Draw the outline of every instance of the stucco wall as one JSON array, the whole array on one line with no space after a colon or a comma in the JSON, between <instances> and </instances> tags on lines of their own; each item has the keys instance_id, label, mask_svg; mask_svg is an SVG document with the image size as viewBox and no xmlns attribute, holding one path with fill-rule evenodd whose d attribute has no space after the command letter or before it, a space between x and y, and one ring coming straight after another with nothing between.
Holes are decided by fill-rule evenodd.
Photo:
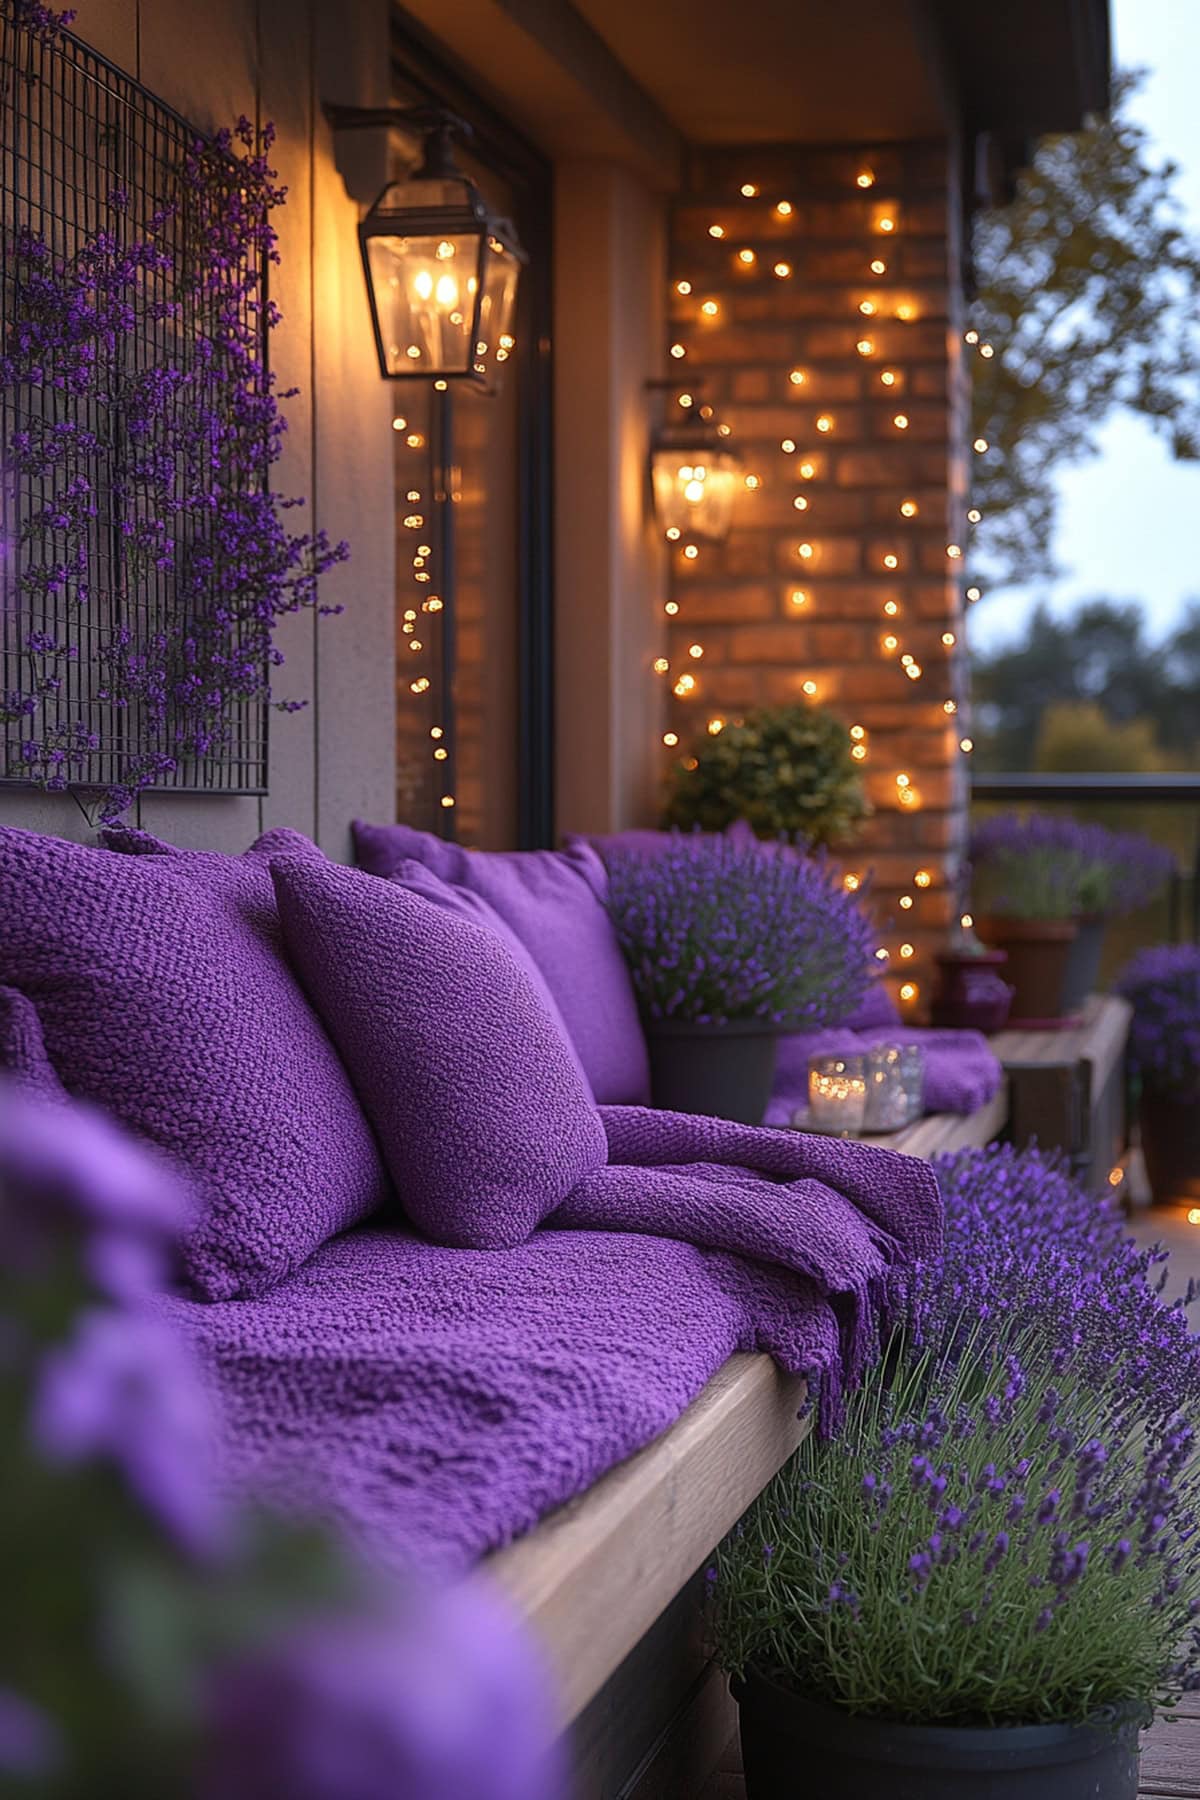
<instances>
[{"instance_id":1,"label":"stucco wall","mask_svg":"<svg viewBox=\"0 0 1200 1800\"><path fill-rule=\"evenodd\" d=\"M284 621L278 640L287 660L276 681L279 695L309 701L303 712L271 714L270 792L264 797L214 798L147 792L129 818L181 845L241 850L262 828L287 824L309 833L335 858L349 855L348 822L352 816L393 817L394 611L390 396L375 363L355 234L359 206L382 180L382 147L373 133L335 143L319 110L323 100L380 105L389 99L387 0L360 0L351 8L324 0L131 0L79 0L78 35L198 125L211 130L244 115L279 127L274 160L289 197L277 215L282 261L270 284L284 315L270 349L280 388L301 390L285 407L290 427L276 485L282 493L306 496L311 518L351 544L352 559L323 583L322 602L344 604L343 615L322 619L309 612ZM71 797L0 789L0 821L82 840L93 833Z\"/></svg>"}]
</instances>

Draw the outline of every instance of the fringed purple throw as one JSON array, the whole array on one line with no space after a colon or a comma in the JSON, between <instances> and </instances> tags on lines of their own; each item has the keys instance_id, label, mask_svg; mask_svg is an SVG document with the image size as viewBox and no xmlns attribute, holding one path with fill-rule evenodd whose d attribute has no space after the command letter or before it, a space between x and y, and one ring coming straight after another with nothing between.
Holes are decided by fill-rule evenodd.
<instances>
[{"instance_id":1,"label":"fringed purple throw","mask_svg":"<svg viewBox=\"0 0 1200 1800\"><path fill-rule=\"evenodd\" d=\"M918 1043L925 1056L925 1112L970 1115L993 1098L1003 1079L1003 1070L983 1036L976 1031L910 1028L854 1030L843 1026L825 1031L785 1037L780 1040L773 1093L766 1116L767 1125L784 1126L807 1105L809 1056L817 1055L846 1055L860 1053L878 1043Z\"/></svg>"},{"instance_id":2,"label":"fringed purple throw","mask_svg":"<svg viewBox=\"0 0 1200 1800\"><path fill-rule=\"evenodd\" d=\"M762 1351L815 1380L821 1424L836 1422L844 1381L856 1379L872 1346L889 1270L937 1249L942 1206L928 1165L871 1147L635 1108L601 1108L612 1161L580 1182L561 1209L523 1245L509 1250L473 1251L432 1246L405 1230L361 1227L333 1241L266 1297L207 1306L171 1297L161 1304L197 1344L215 1372L227 1412L230 1479L330 1505L373 1555L457 1569L518 1534L668 1427L734 1351Z\"/></svg>"}]
</instances>

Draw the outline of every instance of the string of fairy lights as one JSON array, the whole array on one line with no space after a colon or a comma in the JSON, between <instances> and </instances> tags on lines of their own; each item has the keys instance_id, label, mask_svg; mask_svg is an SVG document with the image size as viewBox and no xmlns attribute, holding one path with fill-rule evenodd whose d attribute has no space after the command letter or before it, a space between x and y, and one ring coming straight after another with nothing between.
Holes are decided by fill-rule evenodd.
<instances>
[{"instance_id":1,"label":"string of fairy lights","mask_svg":"<svg viewBox=\"0 0 1200 1800\"><path fill-rule=\"evenodd\" d=\"M909 325L920 318L919 302L894 282L888 247L904 233L901 203L878 198L876 172L864 161L854 172L854 188L862 195L865 238L863 276L852 301L859 333L854 346L856 356L871 367L882 398L893 406L887 430L902 440L913 426L905 401L910 379L902 357L880 359L879 324ZM821 566L821 489L826 470L824 447L837 440L838 416L832 405L810 415L812 437L801 427L780 439L781 481L793 490L792 505L807 534L794 543L798 577L810 584ZM904 577L911 560L903 532L921 516L921 502L901 489L895 495L895 526L883 548L871 551L877 574L898 577L881 601L878 654L912 684L921 683L926 669L905 641ZM729 214L706 225L710 241L729 245L731 274L738 283L785 282L794 279L794 262L776 249L768 254L738 239L750 235ZM704 330L721 320L724 303L684 273L672 280L674 313L693 328L695 345L702 347ZM654 674L669 681L676 700L692 703L703 699L697 668L705 654L699 634L686 646L686 665L675 668L665 655L653 660ZM904 967L916 954L916 946L903 935L891 946L882 943L874 953L882 964L899 964L898 997L909 1006L919 1000L918 982L904 976ZM911 889L897 896L903 926L919 922L918 898L938 886L934 870L921 866L912 871ZM774 227L796 217L796 207L788 198L769 200L758 183L747 181L740 186L740 199L760 215L764 200L771 208ZM820 397L821 374L797 363L785 371L782 392L792 400ZM889 786L898 814L916 813L922 806L921 791L909 770L896 769ZM963 730L958 699L950 696L941 703L957 755L970 756L974 740ZM696 566L702 546L675 525L666 533L684 567ZM794 585L787 592L791 615L808 617L820 608L812 585ZM864 723L850 724L851 756L862 765L872 759L870 736ZM668 346L675 365L688 363L694 346L683 333ZM742 478L746 493L762 493L774 478L750 470ZM993 346L968 329L966 346L987 360L996 353ZM951 540L944 549L951 570L964 568L964 544ZM693 385L682 385L674 401L685 413L699 405ZM960 633L949 626L940 633L940 649L953 660ZM807 674L798 685L807 700L820 699L819 681ZM961 591L967 605L981 599L980 586L970 580ZM660 739L668 753L679 748L679 733L669 728ZM669 620L680 617L680 602L673 592L663 605ZM847 890L859 891L865 878L852 870L843 876ZM715 714L707 719L707 732L717 736L727 720ZM972 454L985 455L990 447L986 437L973 438ZM972 504L965 513L968 526L980 523L980 511ZM716 425L721 436L730 436L728 424ZM712 419L711 406L700 415Z\"/></svg>"},{"instance_id":2,"label":"string of fairy lights","mask_svg":"<svg viewBox=\"0 0 1200 1800\"><path fill-rule=\"evenodd\" d=\"M400 630L406 666L401 676L413 697L420 698L434 693L433 645L425 640L423 621L444 611L445 601L441 594L429 591L434 583L432 515L419 509L432 507L432 496L415 484L416 479L432 480L424 454L429 444L425 433L411 424L408 418L399 414L392 419L392 430L399 435L403 446L418 462L423 474L413 477L403 496L408 509L402 516L403 530L414 540L407 574L400 579L412 581L412 592L401 597L409 602L400 608ZM436 723L429 727L430 752L439 774L449 760L446 724ZM444 787L438 796L440 807L449 813L456 805L455 795ZM448 386L445 379L432 382L435 391L444 392ZM409 656L419 660L408 664Z\"/></svg>"}]
</instances>

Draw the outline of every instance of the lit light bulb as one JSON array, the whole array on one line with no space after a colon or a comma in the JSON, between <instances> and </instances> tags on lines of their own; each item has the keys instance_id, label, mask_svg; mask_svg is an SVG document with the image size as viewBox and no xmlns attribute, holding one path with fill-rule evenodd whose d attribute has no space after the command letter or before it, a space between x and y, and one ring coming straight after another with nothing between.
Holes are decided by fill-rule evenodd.
<instances>
[{"instance_id":1,"label":"lit light bulb","mask_svg":"<svg viewBox=\"0 0 1200 1800\"><path fill-rule=\"evenodd\" d=\"M980 355L986 359L991 359L995 354L993 346L985 343L980 346Z\"/></svg>"},{"instance_id":2,"label":"lit light bulb","mask_svg":"<svg viewBox=\"0 0 1200 1800\"><path fill-rule=\"evenodd\" d=\"M672 748L676 747L680 741L677 734L673 732L663 733L662 742L665 747Z\"/></svg>"},{"instance_id":3,"label":"lit light bulb","mask_svg":"<svg viewBox=\"0 0 1200 1800\"><path fill-rule=\"evenodd\" d=\"M967 586L966 593L966 598L969 602L974 603L980 600L982 596L982 590L976 585Z\"/></svg>"},{"instance_id":4,"label":"lit light bulb","mask_svg":"<svg viewBox=\"0 0 1200 1800\"><path fill-rule=\"evenodd\" d=\"M895 553L890 552L884 554L882 559L884 567L889 570L894 570L898 567L899 559Z\"/></svg>"},{"instance_id":5,"label":"lit light bulb","mask_svg":"<svg viewBox=\"0 0 1200 1800\"><path fill-rule=\"evenodd\" d=\"M962 548L956 543L951 543L946 546L946 556L952 560L959 560L962 556Z\"/></svg>"},{"instance_id":6,"label":"lit light bulb","mask_svg":"<svg viewBox=\"0 0 1200 1800\"><path fill-rule=\"evenodd\" d=\"M808 542L802 542L797 547L797 552L800 557L805 560L810 560L814 555L814 546Z\"/></svg>"},{"instance_id":7,"label":"lit light bulb","mask_svg":"<svg viewBox=\"0 0 1200 1800\"><path fill-rule=\"evenodd\" d=\"M1194 1207L1188 1210L1186 1217L1189 1224L1194 1225L1200 1225L1200 1208Z\"/></svg>"},{"instance_id":8,"label":"lit light bulb","mask_svg":"<svg viewBox=\"0 0 1200 1800\"><path fill-rule=\"evenodd\" d=\"M1109 1172L1107 1178L1110 1186L1117 1188L1123 1183L1125 1173L1124 1168L1120 1165L1115 1165Z\"/></svg>"},{"instance_id":9,"label":"lit light bulb","mask_svg":"<svg viewBox=\"0 0 1200 1800\"><path fill-rule=\"evenodd\" d=\"M456 804L454 796L450 795L443 795L441 798L441 804L443 808L448 809L453 808Z\"/></svg>"},{"instance_id":10,"label":"lit light bulb","mask_svg":"<svg viewBox=\"0 0 1200 1800\"><path fill-rule=\"evenodd\" d=\"M883 962L889 961L889 953L887 949L883 947L879 947L874 953L876 960Z\"/></svg>"},{"instance_id":11,"label":"lit light bulb","mask_svg":"<svg viewBox=\"0 0 1200 1800\"><path fill-rule=\"evenodd\" d=\"M895 309L895 317L902 322L910 322L916 318L916 308L909 302L901 302Z\"/></svg>"},{"instance_id":12,"label":"lit light bulb","mask_svg":"<svg viewBox=\"0 0 1200 1800\"><path fill-rule=\"evenodd\" d=\"M976 453L981 454L985 453L989 447L988 440L981 436L975 438L973 442L973 448Z\"/></svg>"},{"instance_id":13,"label":"lit light bulb","mask_svg":"<svg viewBox=\"0 0 1200 1800\"><path fill-rule=\"evenodd\" d=\"M911 958L915 953L914 946L910 943L905 942L899 946L899 954L901 958L906 960Z\"/></svg>"},{"instance_id":14,"label":"lit light bulb","mask_svg":"<svg viewBox=\"0 0 1200 1800\"><path fill-rule=\"evenodd\" d=\"M781 441L780 449L786 454L794 453L796 449L796 441L790 438L786 438Z\"/></svg>"},{"instance_id":15,"label":"lit light bulb","mask_svg":"<svg viewBox=\"0 0 1200 1800\"><path fill-rule=\"evenodd\" d=\"M884 603L883 610L885 615L889 617L894 617L898 616L900 610L899 603L893 599L889 599Z\"/></svg>"},{"instance_id":16,"label":"lit light bulb","mask_svg":"<svg viewBox=\"0 0 1200 1800\"><path fill-rule=\"evenodd\" d=\"M900 660L902 666L906 667L912 664L914 660L914 658L911 653L905 653Z\"/></svg>"},{"instance_id":17,"label":"lit light bulb","mask_svg":"<svg viewBox=\"0 0 1200 1800\"><path fill-rule=\"evenodd\" d=\"M816 470L815 464L810 461L806 460L800 463L798 467L798 472L801 478L807 480L811 479L815 476Z\"/></svg>"},{"instance_id":18,"label":"lit light bulb","mask_svg":"<svg viewBox=\"0 0 1200 1800\"><path fill-rule=\"evenodd\" d=\"M789 598L792 606L798 608L804 607L807 603L809 597L807 591L800 589L793 589L790 593Z\"/></svg>"},{"instance_id":19,"label":"lit light bulb","mask_svg":"<svg viewBox=\"0 0 1200 1800\"><path fill-rule=\"evenodd\" d=\"M805 371L799 368L793 368L789 373L788 379L790 383L795 386L801 386L805 384L807 380L807 375Z\"/></svg>"},{"instance_id":20,"label":"lit light bulb","mask_svg":"<svg viewBox=\"0 0 1200 1800\"><path fill-rule=\"evenodd\" d=\"M969 912L964 912L960 917L959 924L964 931L973 928L974 922L973 915Z\"/></svg>"},{"instance_id":21,"label":"lit light bulb","mask_svg":"<svg viewBox=\"0 0 1200 1800\"><path fill-rule=\"evenodd\" d=\"M757 197L760 190L756 184L750 182L742 184L740 191L743 197L750 198Z\"/></svg>"},{"instance_id":22,"label":"lit light bulb","mask_svg":"<svg viewBox=\"0 0 1200 1800\"><path fill-rule=\"evenodd\" d=\"M966 516L969 523L976 524L981 523L982 516L981 511L977 508L971 507L967 512Z\"/></svg>"},{"instance_id":23,"label":"lit light bulb","mask_svg":"<svg viewBox=\"0 0 1200 1800\"><path fill-rule=\"evenodd\" d=\"M969 345L977 345L979 341L979 332L973 329L968 329L964 334L964 341Z\"/></svg>"},{"instance_id":24,"label":"lit light bulb","mask_svg":"<svg viewBox=\"0 0 1200 1800\"><path fill-rule=\"evenodd\" d=\"M852 873L847 873L843 878L843 886L845 890L852 893L859 891L861 884L861 879L859 875Z\"/></svg>"},{"instance_id":25,"label":"lit light bulb","mask_svg":"<svg viewBox=\"0 0 1200 1800\"><path fill-rule=\"evenodd\" d=\"M699 552L698 547L694 544L689 544L685 546L683 554L686 559L690 561L694 561L698 558Z\"/></svg>"},{"instance_id":26,"label":"lit light bulb","mask_svg":"<svg viewBox=\"0 0 1200 1800\"><path fill-rule=\"evenodd\" d=\"M410 502L419 502L421 498L420 490L411 489L406 492L406 499Z\"/></svg>"},{"instance_id":27,"label":"lit light bulb","mask_svg":"<svg viewBox=\"0 0 1200 1800\"><path fill-rule=\"evenodd\" d=\"M677 360L684 358L687 354L686 347L682 344L677 342L670 346L670 355Z\"/></svg>"},{"instance_id":28,"label":"lit light bulb","mask_svg":"<svg viewBox=\"0 0 1200 1800\"><path fill-rule=\"evenodd\" d=\"M903 413L897 413L893 418L893 424L896 429L901 430L906 430L909 426L909 419L907 415Z\"/></svg>"},{"instance_id":29,"label":"lit light bulb","mask_svg":"<svg viewBox=\"0 0 1200 1800\"><path fill-rule=\"evenodd\" d=\"M678 395L678 403L681 408L686 410L691 408L694 404L694 397L689 393L685 392Z\"/></svg>"},{"instance_id":30,"label":"lit light bulb","mask_svg":"<svg viewBox=\"0 0 1200 1800\"><path fill-rule=\"evenodd\" d=\"M406 431L408 422L404 417L394 417L392 423L392 429L397 432Z\"/></svg>"},{"instance_id":31,"label":"lit light bulb","mask_svg":"<svg viewBox=\"0 0 1200 1800\"><path fill-rule=\"evenodd\" d=\"M793 501L793 506L796 510L801 511L808 510L810 504L806 496L802 495L797 495Z\"/></svg>"},{"instance_id":32,"label":"lit light bulb","mask_svg":"<svg viewBox=\"0 0 1200 1800\"><path fill-rule=\"evenodd\" d=\"M724 239L726 232L724 226L717 224L709 225L708 231L708 235L717 240Z\"/></svg>"},{"instance_id":33,"label":"lit light bulb","mask_svg":"<svg viewBox=\"0 0 1200 1800\"><path fill-rule=\"evenodd\" d=\"M677 541L682 535L680 527L672 526L666 529L665 536L670 541Z\"/></svg>"},{"instance_id":34,"label":"lit light bulb","mask_svg":"<svg viewBox=\"0 0 1200 1800\"><path fill-rule=\"evenodd\" d=\"M679 698L685 697L694 691L696 684L695 679L692 675L685 673L679 677L674 685L673 692Z\"/></svg>"},{"instance_id":35,"label":"lit light bulb","mask_svg":"<svg viewBox=\"0 0 1200 1800\"><path fill-rule=\"evenodd\" d=\"M653 665L654 671L661 675L667 673L669 669L669 660L665 657L659 657L654 660Z\"/></svg>"},{"instance_id":36,"label":"lit light bulb","mask_svg":"<svg viewBox=\"0 0 1200 1800\"><path fill-rule=\"evenodd\" d=\"M779 261L774 264L773 269L774 276L779 279L786 279L790 277L792 273L791 265L785 261Z\"/></svg>"},{"instance_id":37,"label":"lit light bulb","mask_svg":"<svg viewBox=\"0 0 1200 1800\"><path fill-rule=\"evenodd\" d=\"M871 317L875 315L877 308L874 302L868 299L865 299L859 303L858 308L861 315L865 317Z\"/></svg>"},{"instance_id":38,"label":"lit light bulb","mask_svg":"<svg viewBox=\"0 0 1200 1800\"><path fill-rule=\"evenodd\" d=\"M751 248L743 248L738 253L738 261L745 266L752 266L756 261L756 254Z\"/></svg>"},{"instance_id":39,"label":"lit light bulb","mask_svg":"<svg viewBox=\"0 0 1200 1800\"><path fill-rule=\"evenodd\" d=\"M806 679L802 684L802 691L809 697L814 697L817 692L817 684L812 679Z\"/></svg>"},{"instance_id":40,"label":"lit light bulb","mask_svg":"<svg viewBox=\"0 0 1200 1800\"><path fill-rule=\"evenodd\" d=\"M906 499L900 503L899 511L902 517L911 518L917 516L919 509L918 505L913 499Z\"/></svg>"},{"instance_id":41,"label":"lit light bulb","mask_svg":"<svg viewBox=\"0 0 1200 1800\"><path fill-rule=\"evenodd\" d=\"M669 616L673 617L677 615L679 611L679 603L673 600L669 600L664 603L664 612Z\"/></svg>"},{"instance_id":42,"label":"lit light bulb","mask_svg":"<svg viewBox=\"0 0 1200 1800\"><path fill-rule=\"evenodd\" d=\"M408 447L415 449L423 447L425 441L423 435L418 432L413 432L408 435L405 440Z\"/></svg>"},{"instance_id":43,"label":"lit light bulb","mask_svg":"<svg viewBox=\"0 0 1200 1800\"><path fill-rule=\"evenodd\" d=\"M709 299L702 303L701 312L707 317L711 318L716 317L719 313L719 304L714 300Z\"/></svg>"},{"instance_id":44,"label":"lit light bulb","mask_svg":"<svg viewBox=\"0 0 1200 1800\"><path fill-rule=\"evenodd\" d=\"M866 746L862 744L855 744L851 746L851 755L853 759L860 762L866 759L867 753Z\"/></svg>"},{"instance_id":45,"label":"lit light bulb","mask_svg":"<svg viewBox=\"0 0 1200 1800\"><path fill-rule=\"evenodd\" d=\"M890 215L884 214L879 217L876 222L876 227L881 233L889 234L895 231L896 225L896 219Z\"/></svg>"},{"instance_id":46,"label":"lit light bulb","mask_svg":"<svg viewBox=\"0 0 1200 1800\"><path fill-rule=\"evenodd\" d=\"M932 873L926 869L920 869L915 872L913 879L916 886L922 889L927 889L932 885L933 879Z\"/></svg>"},{"instance_id":47,"label":"lit light bulb","mask_svg":"<svg viewBox=\"0 0 1200 1800\"><path fill-rule=\"evenodd\" d=\"M439 726L430 727L429 735L432 740L440 740L444 735L444 729Z\"/></svg>"},{"instance_id":48,"label":"lit light bulb","mask_svg":"<svg viewBox=\"0 0 1200 1800\"><path fill-rule=\"evenodd\" d=\"M919 993L917 984L910 982L903 982L899 989L899 996L902 1001L909 1003L915 1001Z\"/></svg>"},{"instance_id":49,"label":"lit light bulb","mask_svg":"<svg viewBox=\"0 0 1200 1800\"><path fill-rule=\"evenodd\" d=\"M826 435L834 430L834 421L831 415L823 414L818 416L815 422L817 430Z\"/></svg>"},{"instance_id":50,"label":"lit light bulb","mask_svg":"<svg viewBox=\"0 0 1200 1800\"><path fill-rule=\"evenodd\" d=\"M874 185L876 179L873 170L864 167L856 176L856 185L861 189L868 189Z\"/></svg>"},{"instance_id":51,"label":"lit light bulb","mask_svg":"<svg viewBox=\"0 0 1200 1800\"><path fill-rule=\"evenodd\" d=\"M704 654L703 646L698 643L694 643L688 646L688 655L695 660L701 659Z\"/></svg>"},{"instance_id":52,"label":"lit light bulb","mask_svg":"<svg viewBox=\"0 0 1200 1800\"><path fill-rule=\"evenodd\" d=\"M957 702L951 698L943 702L943 711L949 716L954 716L957 712Z\"/></svg>"},{"instance_id":53,"label":"lit light bulb","mask_svg":"<svg viewBox=\"0 0 1200 1800\"><path fill-rule=\"evenodd\" d=\"M945 631L941 637L941 641L944 647L949 648L954 646L957 642L956 635L950 631Z\"/></svg>"},{"instance_id":54,"label":"lit light bulb","mask_svg":"<svg viewBox=\"0 0 1200 1800\"><path fill-rule=\"evenodd\" d=\"M875 345L873 340L869 338L864 338L857 341L856 346L857 353L863 357L868 357L874 354L875 350Z\"/></svg>"},{"instance_id":55,"label":"lit light bulb","mask_svg":"<svg viewBox=\"0 0 1200 1800\"><path fill-rule=\"evenodd\" d=\"M709 734L714 736L719 735L725 726L725 719L718 717L710 718L707 724L707 729Z\"/></svg>"},{"instance_id":56,"label":"lit light bulb","mask_svg":"<svg viewBox=\"0 0 1200 1800\"><path fill-rule=\"evenodd\" d=\"M886 387L891 388L897 384L898 378L896 371L889 369L880 372L880 383Z\"/></svg>"},{"instance_id":57,"label":"lit light bulb","mask_svg":"<svg viewBox=\"0 0 1200 1800\"><path fill-rule=\"evenodd\" d=\"M959 742L959 747L961 752L968 754L972 752L974 747L973 740L969 737L963 737Z\"/></svg>"},{"instance_id":58,"label":"lit light bulb","mask_svg":"<svg viewBox=\"0 0 1200 1800\"><path fill-rule=\"evenodd\" d=\"M849 729L849 734L852 740L856 741L861 741L865 738L866 734L865 728L860 724L854 724Z\"/></svg>"},{"instance_id":59,"label":"lit light bulb","mask_svg":"<svg viewBox=\"0 0 1200 1800\"><path fill-rule=\"evenodd\" d=\"M899 639L892 634L886 634L881 641L882 647L886 653L894 653L898 647Z\"/></svg>"},{"instance_id":60,"label":"lit light bulb","mask_svg":"<svg viewBox=\"0 0 1200 1800\"><path fill-rule=\"evenodd\" d=\"M692 293L692 283L684 278L676 282L676 292L680 295L686 297Z\"/></svg>"},{"instance_id":61,"label":"lit light bulb","mask_svg":"<svg viewBox=\"0 0 1200 1800\"><path fill-rule=\"evenodd\" d=\"M915 903L912 895L907 894L900 896L898 904L902 910L911 910Z\"/></svg>"},{"instance_id":62,"label":"lit light bulb","mask_svg":"<svg viewBox=\"0 0 1200 1800\"><path fill-rule=\"evenodd\" d=\"M788 201L784 200L777 203L774 210L779 217L790 217L794 210L792 204Z\"/></svg>"},{"instance_id":63,"label":"lit light bulb","mask_svg":"<svg viewBox=\"0 0 1200 1800\"><path fill-rule=\"evenodd\" d=\"M744 485L747 490L753 492L758 490L761 486L761 478L754 474L747 474L744 478Z\"/></svg>"},{"instance_id":64,"label":"lit light bulb","mask_svg":"<svg viewBox=\"0 0 1200 1800\"><path fill-rule=\"evenodd\" d=\"M880 258L874 258L870 264L870 271L877 276L883 276L887 271L887 266L884 260Z\"/></svg>"},{"instance_id":65,"label":"lit light bulb","mask_svg":"<svg viewBox=\"0 0 1200 1800\"><path fill-rule=\"evenodd\" d=\"M920 665L915 662L911 662L905 669L906 676L911 680L915 681L920 679L923 671Z\"/></svg>"}]
</instances>

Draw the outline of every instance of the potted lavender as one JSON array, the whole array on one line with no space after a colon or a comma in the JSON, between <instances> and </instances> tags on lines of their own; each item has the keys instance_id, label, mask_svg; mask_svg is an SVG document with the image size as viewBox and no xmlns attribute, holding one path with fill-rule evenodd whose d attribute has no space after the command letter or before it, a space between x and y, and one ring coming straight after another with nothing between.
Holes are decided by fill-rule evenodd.
<instances>
[{"instance_id":1,"label":"potted lavender","mask_svg":"<svg viewBox=\"0 0 1200 1800\"><path fill-rule=\"evenodd\" d=\"M1146 1278L1158 1253L1133 1249L1113 1203L1097 1203L1039 1152L993 1149L940 1160L948 1223L944 1258L911 1280L876 1380L849 1397L839 1433L825 1442L810 1436L719 1550L709 1576L718 1649L739 1704L748 1800L781 1800L796 1793L796 1769L827 1800L1136 1800L1139 1726L1200 1683L1198 1477L1193 1426L1200 1395L1200 1348L1181 1309L1166 1306Z\"/></svg>"},{"instance_id":2,"label":"potted lavender","mask_svg":"<svg viewBox=\"0 0 1200 1800\"><path fill-rule=\"evenodd\" d=\"M1140 1085L1139 1116L1143 1152L1152 1193L1156 1201L1200 1197L1200 945L1150 947L1134 957L1118 979L1117 990L1132 1002L1134 1011L1130 1042L1130 1062Z\"/></svg>"},{"instance_id":3,"label":"potted lavender","mask_svg":"<svg viewBox=\"0 0 1200 1800\"><path fill-rule=\"evenodd\" d=\"M1139 834L1116 833L1063 816L1002 814L982 822L972 837L974 906L984 944L1007 953L1006 979L1014 986L1014 1024L1047 1025L1071 1022L1097 981L1107 919L1145 904L1165 884L1172 862L1170 853Z\"/></svg>"},{"instance_id":4,"label":"potted lavender","mask_svg":"<svg viewBox=\"0 0 1200 1800\"><path fill-rule=\"evenodd\" d=\"M650 1052L653 1096L656 1106L759 1123L769 1100L779 1033L812 1030L839 1022L851 1013L868 986L872 937L864 912L823 861L724 838L676 837L652 860L630 853L614 854L609 867L609 907L639 1001Z\"/></svg>"}]
</instances>

